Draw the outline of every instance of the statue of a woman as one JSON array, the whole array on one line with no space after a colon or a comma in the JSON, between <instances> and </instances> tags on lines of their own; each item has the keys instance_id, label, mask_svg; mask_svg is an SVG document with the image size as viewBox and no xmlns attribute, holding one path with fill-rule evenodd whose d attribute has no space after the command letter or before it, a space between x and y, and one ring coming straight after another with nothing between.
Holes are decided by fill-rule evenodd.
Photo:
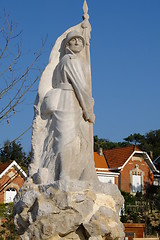
<instances>
[{"instance_id":1,"label":"statue of a woman","mask_svg":"<svg viewBox=\"0 0 160 240\"><path fill-rule=\"evenodd\" d=\"M82 34L74 30L68 32L65 39L63 41L65 52L56 66L53 72L51 86L42 94L37 97L42 99L38 105L39 107L35 106L36 110L36 115L33 124L33 134L32 138L33 152L34 153L31 168L30 174L38 183L50 183L59 180L74 180L93 181L97 180L93 157L93 146L92 137L93 125L95 118L93 111L93 99L91 95L90 76L90 67L84 53L86 44Z\"/></svg>"}]
</instances>

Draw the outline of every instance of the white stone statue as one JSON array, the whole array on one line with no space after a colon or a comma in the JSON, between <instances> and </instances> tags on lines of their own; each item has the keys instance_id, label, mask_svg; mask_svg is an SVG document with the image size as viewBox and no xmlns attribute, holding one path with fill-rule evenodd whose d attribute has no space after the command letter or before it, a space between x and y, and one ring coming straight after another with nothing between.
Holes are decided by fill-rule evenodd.
<instances>
[{"instance_id":1,"label":"white stone statue","mask_svg":"<svg viewBox=\"0 0 160 240\"><path fill-rule=\"evenodd\" d=\"M35 104L35 117L33 123L33 134L32 138L33 154L33 159L30 168L30 174L36 183L50 183L59 180L75 180L93 181L97 180L93 157L93 124L95 120L95 116L93 112L93 105L94 101L91 92L91 77L90 70L89 49L90 27L87 17L82 23L66 31L57 41L51 53L50 61L44 72L40 81L38 93Z\"/></svg>"},{"instance_id":2,"label":"white stone statue","mask_svg":"<svg viewBox=\"0 0 160 240\"><path fill-rule=\"evenodd\" d=\"M49 63L43 73L39 84L39 88L34 107L35 111L32 140L33 156L28 178L14 199L14 222L21 239L22 240L39 240L43 239L52 240L123 240L124 236L123 225L120 221L119 214L120 209L123 204L123 198L115 184L99 182L95 170L93 158L93 125L95 118L93 111L93 100L91 92L90 56L89 52L90 26L88 21L87 6L86 1L84 1L84 21L80 24L69 29L58 38L51 52Z\"/></svg>"}]
</instances>

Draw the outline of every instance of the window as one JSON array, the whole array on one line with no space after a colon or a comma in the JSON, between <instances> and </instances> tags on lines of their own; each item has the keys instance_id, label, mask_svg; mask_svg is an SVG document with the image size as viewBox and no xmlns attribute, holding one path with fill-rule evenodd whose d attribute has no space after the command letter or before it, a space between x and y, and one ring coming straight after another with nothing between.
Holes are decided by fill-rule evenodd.
<instances>
[{"instance_id":1,"label":"window","mask_svg":"<svg viewBox=\"0 0 160 240\"><path fill-rule=\"evenodd\" d=\"M144 177L145 173L140 169L138 163L137 165L136 163L135 168L133 168L130 172L130 183L131 189L130 187L130 192L134 194L134 193L139 192L145 193L144 192Z\"/></svg>"},{"instance_id":2,"label":"window","mask_svg":"<svg viewBox=\"0 0 160 240\"><path fill-rule=\"evenodd\" d=\"M141 175L132 175L132 192L134 193L138 192L142 192L142 179Z\"/></svg>"},{"instance_id":3,"label":"window","mask_svg":"<svg viewBox=\"0 0 160 240\"><path fill-rule=\"evenodd\" d=\"M98 176L98 177L101 182L108 183L113 183L114 185L115 181L115 178L112 176L104 176L106 177L102 176Z\"/></svg>"},{"instance_id":4,"label":"window","mask_svg":"<svg viewBox=\"0 0 160 240\"><path fill-rule=\"evenodd\" d=\"M13 201L14 197L16 196L17 192L14 188L8 188L6 191L6 203L14 202Z\"/></svg>"}]
</instances>

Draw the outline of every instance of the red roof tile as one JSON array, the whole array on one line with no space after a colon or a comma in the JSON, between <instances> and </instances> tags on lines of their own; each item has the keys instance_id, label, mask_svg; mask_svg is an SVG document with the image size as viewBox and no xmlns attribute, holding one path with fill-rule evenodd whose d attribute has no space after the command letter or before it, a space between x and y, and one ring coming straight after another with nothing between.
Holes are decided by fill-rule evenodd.
<instances>
[{"instance_id":1,"label":"red roof tile","mask_svg":"<svg viewBox=\"0 0 160 240\"><path fill-rule=\"evenodd\" d=\"M5 162L7 163L0 164L0 174L12 163L10 162Z\"/></svg>"},{"instance_id":2,"label":"red roof tile","mask_svg":"<svg viewBox=\"0 0 160 240\"><path fill-rule=\"evenodd\" d=\"M123 165L131 155L134 151L142 151L136 146L128 146L130 147L117 148L109 150L106 150L103 152L109 167L110 168L114 168L116 169L123 166Z\"/></svg>"},{"instance_id":3,"label":"red roof tile","mask_svg":"<svg viewBox=\"0 0 160 240\"><path fill-rule=\"evenodd\" d=\"M99 155L97 152L94 152L94 156L95 168L108 168L106 161L104 156Z\"/></svg>"}]
</instances>

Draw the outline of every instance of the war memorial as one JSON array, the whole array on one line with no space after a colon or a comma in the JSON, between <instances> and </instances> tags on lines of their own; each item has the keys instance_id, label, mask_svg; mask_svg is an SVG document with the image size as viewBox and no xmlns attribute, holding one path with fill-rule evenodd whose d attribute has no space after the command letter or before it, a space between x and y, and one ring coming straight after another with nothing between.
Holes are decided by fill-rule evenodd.
<instances>
[{"instance_id":1,"label":"war memorial","mask_svg":"<svg viewBox=\"0 0 160 240\"><path fill-rule=\"evenodd\" d=\"M84 1L83 10L84 10L83 21L79 24L68 29L58 38L51 52L48 65L46 67L40 79L38 91L34 106L34 114L32 138L32 145L33 157L30 166L27 180L15 198L15 216L14 221L21 239L26 240L42 239L53 240L67 239L82 240L111 240L124 238L124 230L123 225L120 221L119 212L123 203L123 199L116 185L109 183L103 183L99 181L94 167L93 150L93 125L95 120L95 116L93 110L94 100L92 97L90 55L90 37L91 27L89 22L88 7L86 1Z\"/></svg>"}]
</instances>

